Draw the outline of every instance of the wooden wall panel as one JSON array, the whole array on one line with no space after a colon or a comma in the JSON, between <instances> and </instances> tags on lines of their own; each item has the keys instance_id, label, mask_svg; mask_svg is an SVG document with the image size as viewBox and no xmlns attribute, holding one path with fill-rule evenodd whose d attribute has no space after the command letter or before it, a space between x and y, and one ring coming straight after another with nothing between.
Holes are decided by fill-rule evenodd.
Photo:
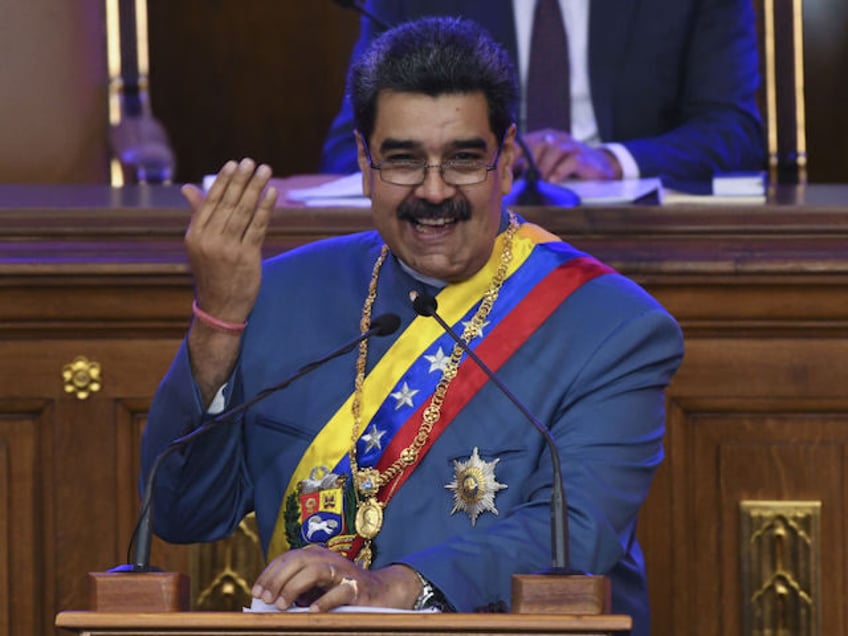
<instances>
[{"instance_id":1,"label":"wooden wall panel","mask_svg":"<svg viewBox=\"0 0 848 636\"><path fill-rule=\"evenodd\" d=\"M41 575L43 541L42 522L43 487L41 469L37 454L40 436L49 417L45 404L0 398L0 512L0 567L0 594L0 607L7 608L0 616L0 632L6 636L42 633L40 609L32 604L32 599L41 594L45 582Z\"/></svg>"},{"instance_id":2,"label":"wooden wall panel","mask_svg":"<svg viewBox=\"0 0 848 636\"><path fill-rule=\"evenodd\" d=\"M341 101L347 63L358 29L358 16L330 1L224 0L149 0L151 101L155 113L169 131L177 158L177 181L200 181L203 175L216 172L227 159L248 156L269 163L279 175L317 172L322 142Z\"/></svg>"},{"instance_id":3,"label":"wooden wall panel","mask_svg":"<svg viewBox=\"0 0 848 636\"><path fill-rule=\"evenodd\" d=\"M0 434L0 513L0 566L0 636L11 636L11 590L14 584L10 567L10 543L13 508L10 495L11 468L8 445L4 435Z\"/></svg>"}]
</instances>

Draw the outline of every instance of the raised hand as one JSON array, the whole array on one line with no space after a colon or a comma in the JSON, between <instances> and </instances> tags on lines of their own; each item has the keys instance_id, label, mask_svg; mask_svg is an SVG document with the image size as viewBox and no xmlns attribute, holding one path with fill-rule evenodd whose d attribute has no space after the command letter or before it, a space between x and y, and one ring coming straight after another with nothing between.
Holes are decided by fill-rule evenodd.
<instances>
[{"instance_id":1,"label":"raised hand","mask_svg":"<svg viewBox=\"0 0 848 636\"><path fill-rule=\"evenodd\" d=\"M185 238L185 242L195 282L195 300L199 308L214 320L235 325L244 323L256 300L261 279L262 245L277 197L276 189L266 187L273 172L267 165L256 165L253 160L246 158L240 162L230 161L223 166L206 196L194 185L184 185L182 192L192 208L192 216ZM237 358L240 344L239 332L217 329L208 321L194 320L189 336L189 347L195 379L207 405L229 374Z\"/></svg>"}]
</instances>

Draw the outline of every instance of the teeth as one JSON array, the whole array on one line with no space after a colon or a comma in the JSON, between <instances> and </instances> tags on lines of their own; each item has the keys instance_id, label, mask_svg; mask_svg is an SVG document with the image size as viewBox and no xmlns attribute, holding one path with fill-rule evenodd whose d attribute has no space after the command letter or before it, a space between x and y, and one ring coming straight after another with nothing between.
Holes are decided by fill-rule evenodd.
<instances>
[{"instance_id":1,"label":"teeth","mask_svg":"<svg viewBox=\"0 0 848 636\"><path fill-rule=\"evenodd\" d=\"M451 218L431 218L427 219L417 219L416 223L420 225L424 225L434 227L440 227L455 222L455 220Z\"/></svg>"}]
</instances>

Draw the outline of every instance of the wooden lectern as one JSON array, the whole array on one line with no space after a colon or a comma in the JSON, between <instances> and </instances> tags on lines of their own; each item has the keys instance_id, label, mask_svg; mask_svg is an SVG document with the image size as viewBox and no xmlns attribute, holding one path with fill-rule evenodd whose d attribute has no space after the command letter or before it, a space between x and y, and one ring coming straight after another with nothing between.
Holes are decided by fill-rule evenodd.
<instances>
[{"instance_id":1,"label":"wooden lectern","mask_svg":"<svg viewBox=\"0 0 848 636\"><path fill-rule=\"evenodd\" d=\"M178 574L162 572L144 573L92 573L89 578L92 611L65 611L57 615L56 626L83 636L259 636L281 635L292 636L316 636L381 634L398 636L402 634L447 635L606 635L631 629L632 621L629 616L609 614L610 583L604 576L567 576L517 575L513 577L512 613L465 614L451 613L315 613L298 612L276 613L200 612L180 611L187 609L187 577Z\"/></svg>"},{"instance_id":2,"label":"wooden lectern","mask_svg":"<svg viewBox=\"0 0 848 636\"><path fill-rule=\"evenodd\" d=\"M362 636L378 634L396 636L404 634L456 636L474 634L478 636L559 635L595 636L631 629L631 618L619 615L510 614L374 613L273 613L269 614L221 612L111 613L67 611L57 615L56 626L83 636L213 636L320 636L351 635Z\"/></svg>"}]
</instances>

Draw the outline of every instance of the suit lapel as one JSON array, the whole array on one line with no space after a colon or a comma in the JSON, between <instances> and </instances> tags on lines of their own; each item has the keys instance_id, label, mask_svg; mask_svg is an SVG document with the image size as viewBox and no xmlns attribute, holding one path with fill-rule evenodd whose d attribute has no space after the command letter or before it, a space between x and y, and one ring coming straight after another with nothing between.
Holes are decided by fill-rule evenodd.
<instances>
[{"instance_id":1,"label":"suit lapel","mask_svg":"<svg viewBox=\"0 0 848 636\"><path fill-rule=\"evenodd\" d=\"M606 142L612 140L614 92L616 80L632 29L630 28L640 0L590 0L588 63L593 106L601 139Z\"/></svg>"}]
</instances>

